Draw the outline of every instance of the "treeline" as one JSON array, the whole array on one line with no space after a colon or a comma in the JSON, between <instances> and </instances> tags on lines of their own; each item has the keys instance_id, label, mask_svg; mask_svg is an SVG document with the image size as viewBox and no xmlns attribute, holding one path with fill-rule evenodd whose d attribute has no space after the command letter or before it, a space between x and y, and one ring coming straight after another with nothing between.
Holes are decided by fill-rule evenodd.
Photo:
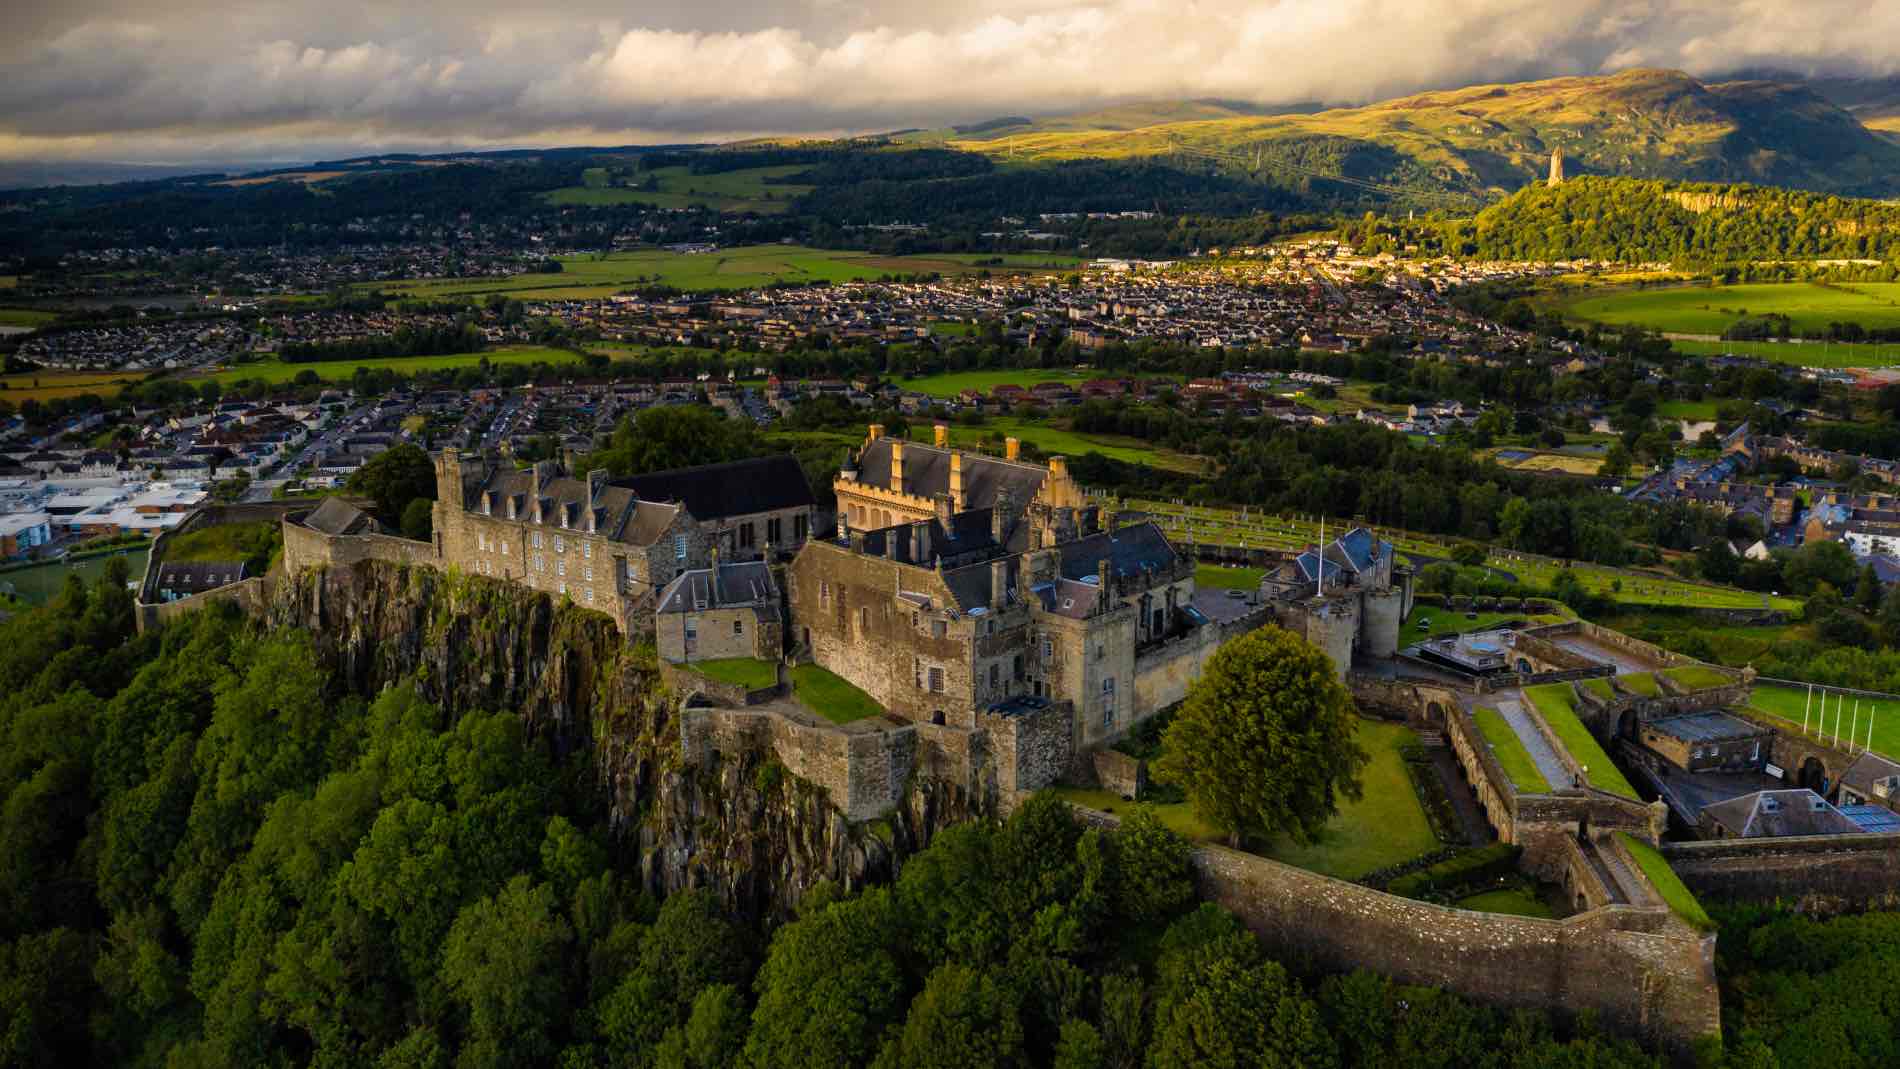
<instances>
[{"instance_id":1,"label":"treeline","mask_svg":"<svg viewBox=\"0 0 1900 1069\"><path fill-rule=\"evenodd\" d=\"M358 359L454 354L476 352L485 347L484 334L478 327L468 323L404 326L392 333L326 341L289 343L282 347L279 357L282 362L292 364Z\"/></svg>"},{"instance_id":2,"label":"treeline","mask_svg":"<svg viewBox=\"0 0 1900 1069\"><path fill-rule=\"evenodd\" d=\"M1741 185L1710 185L1585 176L1556 187L1535 184L1479 213L1474 220L1445 223L1447 247L1458 253L1489 258L1544 260L1587 258L1627 263L1664 261L1691 267L1786 259L1872 259L1890 261L1900 258L1900 206L1782 188Z\"/></svg>"}]
</instances>

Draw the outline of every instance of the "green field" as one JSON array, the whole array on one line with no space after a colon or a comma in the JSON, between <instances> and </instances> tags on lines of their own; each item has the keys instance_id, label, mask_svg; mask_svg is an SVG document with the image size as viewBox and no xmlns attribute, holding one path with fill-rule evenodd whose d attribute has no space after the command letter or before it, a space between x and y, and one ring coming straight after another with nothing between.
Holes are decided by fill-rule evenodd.
<instances>
[{"instance_id":1,"label":"green field","mask_svg":"<svg viewBox=\"0 0 1900 1069\"><path fill-rule=\"evenodd\" d=\"M948 425L952 446L983 449L999 454L1003 452L1002 440L1010 436L1033 445L1045 455L1078 456L1093 452L1118 460L1197 475L1206 467L1202 458L1157 449L1138 439L1109 435L1085 434L1066 430L1044 422L1011 417L992 417L980 426ZM910 439L928 442L933 440L934 430L930 425L915 424L910 427Z\"/></svg>"},{"instance_id":2,"label":"green field","mask_svg":"<svg viewBox=\"0 0 1900 1069\"><path fill-rule=\"evenodd\" d=\"M1012 384L1028 388L1042 382L1060 382L1078 386L1084 381L1101 376L1091 372L1049 369L1006 369L948 372L899 381L901 388L944 398L954 398L965 390L973 389L986 396L997 386ZM968 326L968 324L942 324L946 326Z\"/></svg>"},{"instance_id":3,"label":"green field","mask_svg":"<svg viewBox=\"0 0 1900 1069\"><path fill-rule=\"evenodd\" d=\"M666 167L640 173L636 180L643 182L649 175L657 180L658 189L653 191L609 185L606 168L590 168L583 173L583 186L563 188L543 195L551 204L593 206L628 204L642 204L661 209L681 209L701 206L720 211L784 212L792 199L809 192L814 187L802 184L768 184L765 179L786 177L811 169L809 164L752 168L713 174L694 174L685 166Z\"/></svg>"},{"instance_id":4,"label":"green field","mask_svg":"<svg viewBox=\"0 0 1900 1069\"><path fill-rule=\"evenodd\" d=\"M1148 806L1156 817L1164 826L1192 842L1208 842L1223 839L1217 828L1197 816L1190 805L1184 802ZM1106 790L1070 787L1059 787L1051 789L1056 795L1071 804L1110 813L1127 814L1137 804L1124 801L1120 796Z\"/></svg>"},{"instance_id":5,"label":"green field","mask_svg":"<svg viewBox=\"0 0 1900 1069\"><path fill-rule=\"evenodd\" d=\"M516 346L474 353L327 361L287 364L275 358L230 366L210 376L225 385L240 380L260 380L273 384L289 382L304 370L314 371L322 382L348 381L358 368L393 371L405 375L480 365L485 358L491 365L544 363L551 364L576 363L582 358L570 350L530 346Z\"/></svg>"},{"instance_id":6,"label":"green field","mask_svg":"<svg viewBox=\"0 0 1900 1069\"><path fill-rule=\"evenodd\" d=\"M1793 734L1801 734L1805 711L1809 735L1823 735L1831 740L1838 734L1844 742L1849 734L1854 735L1859 744L1891 758L1900 757L1900 698L1878 699L1861 698L1857 729L1854 709L1856 697L1847 695L1843 704L1840 694L1827 692L1825 726L1820 709L1825 688L1816 686L1811 704L1807 689L1759 683L1751 693L1751 706L1756 712L1787 722ZM1832 769L1829 775L1838 777L1840 770Z\"/></svg>"},{"instance_id":7,"label":"green field","mask_svg":"<svg viewBox=\"0 0 1900 1069\"><path fill-rule=\"evenodd\" d=\"M1403 623L1400 637L1402 645L1445 635L1487 630L1512 621L1528 620L1536 624L1558 623L1570 617L1562 615L1528 615L1521 613L1477 612L1475 619L1467 618L1467 613L1417 603ZM1428 627L1420 628L1420 622L1428 622Z\"/></svg>"},{"instance_id":8,"label":"green field","mask_svg":"<svg viewBox=\"0 0 1900 1069\"><path fill-rule=\"evenodd\" d=\"M1361 719L1356 740L1372 755L1362 774L1363 796L1359 802L1339 798L1339 814L1326 826L1318 842L1304 846L1282 841L1266 852L1269 857L1330 876L1349 880L1422 855L1440 847L1405 770L1399 747L1418 741L1413 731L1402 725Z\"/></svg>"},{"instance_id":9,"label":"green field","mask_svg":"<svg viewBox=\"0 0 1900 1069\"><path fill-rule=\"evenodd\" d=\"M806 707L837 724L844 724L883 713L882 707L868 695L846 680L815 664L793 666L789 673L795 696Z\"/></svg>"},{"instance_id":10,"label":"green field","mask_svg":"<svg viewBox=\"0 0 1900 1069\"><path fill-rule=\"evenodd\" d=\"M0 376L0 399L18 405L29 399L44 401L90 393L109 398L125 386L146 378L148 373L135 371L84 372L44 370Z\"/></svg>"},{"instance_id":11,"label":"green field","mask_svg":"<svg viewBox=\"0 0 1900 1069\"><path fill-rule=\"evenodd\" d=\"M1636 673L1620 674L1616 681L1629 691L1642 696L1654 698L1661 696L1661 688L1651 673Z\"/></svg>"},{"instance_id":12,"label":"green field","mask_svg":"<svg viewBox=\"0 0 1900 1069\"><path fill-rule=\"evenodd\" d=\"M1715 925L1695 896L1654 847L1623 832L1617 832L1617 837L1640 867L1644 875L1662 898L1681 919L1700 930L1709 931L1715 929Z\"/></svg>"},{"instance_id":13,"label":"green field","mask_svg":"<svg viewBox=\"0 0 1900 1069\"><path fill-rule=\"evenodd\" d=\"M1246 567L1233 567L1204 564L1196 566L1195 576L1197 587L1213 589L1232 589L1250 591L1258 589L1260 581L1265 573L1265 569Z\"/></svg>"},{"instance_id":14,"label":"green field","mask_svg":"<svg viewBox=\"0 0 1900 1069\"><path fill-rule=\"evenodd\" d=\"M1554 919L1556 914L1549 904L1528 890L1521 887L1513 887L1469 896L1454 903L1457 908L1481 912L1496 913L1547 919Z\"/></svg>"},{"instance_id":15,"label":"green field","mask_svg":"<svg viewBox=\"0 0 1900 1069\"><path fill-rule=\"evenodd\" d=\"M1690 690L1698 690L1723 686L1731 682L1728 676L1706 665L1695 664L1666 669L1662 672L1673 681Z\"/></svg>"},{"instance_id":16,"label":"green field","mask_svg":"<svg viewBox=\"0 0 1900 1069\"><path fill-rule=\"evenodd\" d=\"M1756 357L1792 366L1827 368L1873 367L1900 364L1900 345L1781 342L1675 340L1670 343L1677 351L1688 355L1709 356L1731 355Z\"/></svg>"},{"instance_id":17,"label":"green field","mask_svg":"<svg viewBox=\"0 0 1900 1069\"><path fill-rule=\"evenodd\" d=\"M1552 788L1546 777L1542 774L1520 738L1497 710L1479 706L1474 711L1474 717L1480 732L1491 747L1494 755L1518 792L1526 794L1548 793Z\"/></svg>"},{"instance_id":18,"label":"green field","mask_svg":"<svg viewBox=\"0 0 1900 1069\"><path fill-rule=\"evenodd\" d=\"M873 280L889 274L968 273L980 270L1027 272L1042 268L1056 270L1079 262L1071 256L1007 255L1003 266L985 266L976 262L992 258L981 254L943 254L884 256L854 250L821 250L792 245L773 244L722 248L710 253L676 253L658 249L561 257L561 274L529 273L505 277L466 278L366 284L358 288L377 288L394 296L430 299L503 293L525 300L599 298L648 284L662 284L689 291L750 289L778 282L839 282Z\"/></svg>"},{"instance_id":19,"label":"green field","mask_svg":"<svg viewBox=\"0 0 1900 1069\"><path fill-rule=\"evenodd\" d=\"M768 662L754 658L721 658L688 663L689 669L714 680L744 687L750 690L760 690L774 686L777 681L776 666Z\"/></svg>"},{"instance_id":20,"label":"green field","mask_svg":"<svg viewBox=\"0 0 1900 1069\"><path fill-rule=\"evenodd\" d=\"M43 604L60 590L69 572L79 575L84 581L91 583L99 577L112 555L101 555L70 564L57 562L0 573L0 592L9 591L22 600L33 605ZM123 555L128 565L130 580L135 583L142 579L149 554L149 547L132 547Z\"/></svg>"},{"instance_id":21,"label":"green field","mask_svg":"<svg viewBox=\"0 0 1900 1069\"><path fill-rule=\"evenodd\" d=\"M1659 404L1656 409L1656 415L1660 418L1666 419L1687 420L1693 422L1712 421L1717 418L1718 401L1706 400L1698 401L1674 400Z\"/></svg>"},{"instance_id":22,"label":"green field","mask_svg":"<svg viewBox=\"0 0 1900 1069\"><path fill-rule=\"evenodd\" d=\"M51 322L57 318L57 313L35 309L8 308L0 308L0 326L14 326L37 327Z\"/></svg>"},{"instance_id":23,"label":"green field","mask_svg":"<svg viewBox=\"0 0 1900 1069\"><path fill-rule=\"evenodd\" d=\"M1853 322L1869 328L1900 327L1900 283L1845 283L1824 286L1812 283L1765 283L1707 287L1697 286L1628 290L1580 296L1562 306L1567 317L1594 322L1637 325L1667 332L1719 335L1745 315L1783 314L1789 317L1796 332L1825 330L1830 322Z\"/></svg>"},{"instance_id":24,"label":"green field","mask_svg":"<svg viewBox=\"0 0 1900 1069\"><path fill-rule=\"evenodd\" d=\"M1590 783L1597 788L1636 801L1641 801L1634 788L1610 759L1595 738L1578 718L1573 708L1570 683L1559 683L1525 688L1523 694L1532 703L1577 762L1586 768Z\"/></svg>"}]
</instances>

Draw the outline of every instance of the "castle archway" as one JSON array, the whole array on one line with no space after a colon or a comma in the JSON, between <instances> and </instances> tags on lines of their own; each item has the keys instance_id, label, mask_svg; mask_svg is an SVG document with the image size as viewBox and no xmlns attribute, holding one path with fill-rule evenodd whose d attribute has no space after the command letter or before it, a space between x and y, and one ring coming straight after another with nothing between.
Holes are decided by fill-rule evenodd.
<instances>
[{"instance_id":1,"label":"castle archway","mask_svg":"<svg viewBox=\"0 0 1900 1069\"><path fill-rule=\"evenodd\" d=\"M1823 794L1827 783L1827 769L1818 756L1809 756L1802 764L1797 781L1799 785Z\"/></svg>"},{"instance_id":2,"label":"castle archway","mask_svg":"<svg viewBox=\"0 0 1900 1069\"><path fill-rule=\"evenodd\" d=\"M1529 675L1533 673L1533 668L1530 662L1526 658L1520 657L1517 661L1517 671L1521 674Z\"/></svg>"},{"instance_id":3,"label":"castle archway","mask_svg":"<svg viewBox=\"0 0 1900 1069\"><path fill-rule=\"evenodd\" d=\"M1435 727L1443 727L1446 722L1446 710L1441 703L1435 701L1427 703L1425 711L1428 723Z\"/></svg>"},{"instance_id":4,"label":"castle archway","mask_svg":"<svg viewBox=\"0 0 1900 1069\"><path fill-rule=\"evenodd\" d=\"M1637 716L1634 709L1627 709L1619 716L1617 731L1618 737L1633 739L1637 737Z\"/></svg>"}]
</instances>

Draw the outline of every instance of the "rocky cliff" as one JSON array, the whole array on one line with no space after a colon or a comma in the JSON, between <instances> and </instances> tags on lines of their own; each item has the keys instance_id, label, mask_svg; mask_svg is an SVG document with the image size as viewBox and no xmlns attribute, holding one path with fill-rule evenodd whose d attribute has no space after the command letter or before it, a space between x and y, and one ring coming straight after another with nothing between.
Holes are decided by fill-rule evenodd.
<instances>
[{"instance_id":1,"label":"rocky cliff","mask_svg":"<svg viewBox=\"0 0 1900 1069\"><path fill-rule=\"evenodd\" d=\"M579 758L591 767L630 868L654 894L690 887L707 887L744 914L784 916L808 888L825 879L848 888L889 878L902 858L922 847L942 826L984 815L985 803L965 786L913 774L905 800L886 817L853 826L821 790L788 773L768 749L718 752L690 766L681 759L678 700L664 688L650 648L630 647L609 618L511 584L425 568L366 561L344 567L313 569L274 581L262 612L264 626L311 633L323 660L346 689L369 696L402 677L413 675L423 695L451 710L516 710L561 759Z\"/></svg>"}]
</instances>

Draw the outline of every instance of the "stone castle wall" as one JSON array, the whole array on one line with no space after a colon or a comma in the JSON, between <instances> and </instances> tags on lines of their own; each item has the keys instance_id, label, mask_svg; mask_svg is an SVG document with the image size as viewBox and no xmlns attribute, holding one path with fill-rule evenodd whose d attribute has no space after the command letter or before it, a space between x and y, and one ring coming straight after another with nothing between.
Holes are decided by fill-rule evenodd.
<instances>
[{"instance_id":1,"label":"stone castle wall","mask_svg":"<svg viewBox=\"0 0 1900 1069\"><path fill-rule=\"evenodd\" d=\"M1872 834L1715 840L1669 843L1661 849L1674 870L1694 892L1714 899L1793 902L1803 909L1824 912L1874 908L1891 909L1900 904L1900 835Z\"/></svg>"},{"instance_id":2,"label":"stone castle wall","mask_svg":"<svg viewBox=\"0 0 1900 1069\"><path fill-rule=\"evenodd\" d=\"M1188 689L1200 676L1207 662L1227 641L1261 627L1273 619L1271 609L1260 607L1233 621L1201 627L1178 639L1172 640L1138 653L1134 661L1135 717L1129 727L1184 700Z\"/></svg>"},{"instance_id":3,"label":"stone castle wall","mask_svg":"<svg viewBox=\"0 0 1900 1069\"><path fill-rule=\"evenodd\" d=\"M774 712L748 709L693 708L683 711L680 721L681 754L686 765L714 765L713 755L748 751L770 751L793 775L825 789L834 805L852 822L872 819L891 810L903 800L917 752L918 738L914 726L858 732L800 724Z\"/></svg>"}]
</instances>

